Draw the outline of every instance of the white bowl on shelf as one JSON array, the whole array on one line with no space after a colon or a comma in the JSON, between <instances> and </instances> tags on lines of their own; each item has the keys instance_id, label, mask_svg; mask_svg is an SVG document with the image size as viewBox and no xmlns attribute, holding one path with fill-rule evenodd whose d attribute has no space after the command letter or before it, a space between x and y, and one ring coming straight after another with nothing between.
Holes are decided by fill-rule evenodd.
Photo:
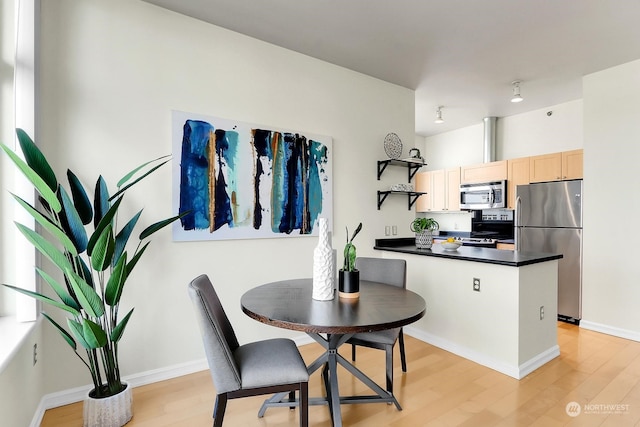
<instances>
[{"instance_id":1,"label":"white bowl on shelf","mask_svg":"<svg viewBox=\"0 0 640 427\"><path fill-rule=\"evenodd\" d=\"M462 247L462 243L457 241L453 242L451 242L443 241L441 244L444 250L450 251L454 251L458 249L461 245Z\"/></svg>"}]
</instances>

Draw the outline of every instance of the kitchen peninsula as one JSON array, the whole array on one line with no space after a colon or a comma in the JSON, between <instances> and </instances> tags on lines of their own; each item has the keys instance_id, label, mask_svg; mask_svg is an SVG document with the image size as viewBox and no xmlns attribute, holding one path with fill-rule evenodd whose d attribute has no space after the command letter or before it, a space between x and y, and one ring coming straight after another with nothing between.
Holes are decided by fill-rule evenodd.
<instances>
[{"instance_id":1,"label":"kitchen peninsula","mask_svg":"<svg viewBox=\"0 0 640 427\"><path fill-rule=\"evenodd\" d=\"M416 249L414 238L378 239L373 249L383 251L383 258L402 258L407 260L407 288L421 295L427 303L427 311L424 318L407 328L407 332L419 339L520 380L560 354L557 339L557 296L558 264L561 254L524 252L462 246L457 251L446 251L437 243L430 249Z\"/></svg>"}]
</instances>

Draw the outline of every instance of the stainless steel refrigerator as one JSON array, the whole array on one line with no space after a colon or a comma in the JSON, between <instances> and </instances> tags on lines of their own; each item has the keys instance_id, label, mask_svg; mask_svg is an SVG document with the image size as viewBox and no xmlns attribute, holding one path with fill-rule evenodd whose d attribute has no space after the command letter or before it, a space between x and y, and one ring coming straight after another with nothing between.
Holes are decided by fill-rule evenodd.
<instances>
[{"instance_id":1,"label":"stainless steel refrigerator","mask_svg":"<svg viewBox=\"0 0 640 427\"><path fill-rule=\"evenodd\" d=\"M578 324L581 318L582 273L582 196L583 184L581 180L555 182L530 184L518 186L516 192L515 232L516 250L527 251L562 253L564 257L559 260L558 291L558 319Z\"/></svg>"}]
</instances>

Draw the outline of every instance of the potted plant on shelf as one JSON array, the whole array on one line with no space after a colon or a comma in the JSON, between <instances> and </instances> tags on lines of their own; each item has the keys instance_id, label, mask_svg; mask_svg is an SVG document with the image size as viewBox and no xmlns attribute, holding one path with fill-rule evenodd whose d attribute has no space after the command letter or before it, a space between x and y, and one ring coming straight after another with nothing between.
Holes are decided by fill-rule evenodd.
<instances>
[{"instance_id":1,"label":"potted plant on shelf","mask_svg":"<svg viewBox=\"0 0 640 427\"><path fill-rule=\"evenodd\" d=\"M359 298L359 271L355 268L356 254L356 248L353 241L362 228L362 223L360 223L349 240L349 234L347 226L346 231L347 242L343 251L344 259L343 268L339 270L339 296L345 298Z\"/></svg>"},{"instance_id":2,"label":"potted plant on shelf","mask_svg":"<svg viewBox=\"0 0 640 427\"><path fill-rule=\"evenodd\" d=\"M411 231L415 232L416 238L416 247L419 249L429 249L432 247L433 239L433 232L439 229L439 224L434 218L429 218L417 217L411 222L410 227Z\"/></svg>"},{"instance_id":3,"label":"potted plant on shelf","mask_svg":"<svg viewBox=\"0 0 640 427\"><path fill-rule=\"evenodd\" d=\"M118 427L127 423L132 417L131 387L121 380L118 344L133 313L133 308L123 317L119 317L120 301L124 287L150 242L143 243L149 236L180 218L183 214L154 223L140 233L133 251L128 251L127 246L142 209L118 229L118 213L126 191L170 160L165 156L144 164L124 176L117 184L117 190L111 197L103 176L98 177L92 203L80 181L71 170L67 170L69 192L61 185L44 155L22 129L17 129L18 139L25 161L3 143L0 147L33 185L39 196L39 203L34 206L16 195L12 195L38 224L43 232L39 233L17 222L19 230L43 257L47 258L59 272L48 272L36 267L37 274L51 290L53 297L6 284L2 285L64 311L67 315L66 328L44 312L42 314L56 329L89 371L93 382L93 387L84 403L84 425ZM61 273L64 281L58 281Z\"/></svg>"}]
</instances>

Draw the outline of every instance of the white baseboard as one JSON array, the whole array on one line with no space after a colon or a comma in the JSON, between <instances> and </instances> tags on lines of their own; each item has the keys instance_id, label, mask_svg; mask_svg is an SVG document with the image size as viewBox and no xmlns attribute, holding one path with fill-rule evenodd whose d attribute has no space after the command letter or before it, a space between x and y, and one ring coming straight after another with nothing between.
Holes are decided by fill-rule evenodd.
<instances>
[{"instance_id":1,"label":"white baseboard","mask_svg":"<svg viewBox=\"0 0 640 427\"><path fill-rule=\"evenodd\" d=\"M425 332L416 328L410 326L404 328L404 332L409 335L424 342L450 352L459 356L507 375L516 379L521 379L538 368L554 358L560 355L559 345L552 347L537 355L520 365L512 365L490 358L485 355L465 347Z\"/></svg>"},{"instance_id":2,"label":"white baseboard","mask_svg":"<svg viewBox=\"0 0 640 427\"><path fill-rule=\"evenodd\" d=\"M206 359L203 359L195 361L176 365L131 375L123 378L130 386L136 387L169 379L209 369ZM30 427L39 427L46 410L84 400L87 393L93 388L93 384L88 386L79 387L45 395L41 400L31 422Z\"/></svg>"},{"instance_id":3,"label":"white baseboard","mask_svg":"<svg viewBox=\"0 0 640 427\"><path fill-rule=\"evenodd\" d=\"M635 341L640 342L640 333L636 331L624 329L589 321L584 319L580 321L580 328L582 328L618 337Z\"/></svg>"}]
</instances>

